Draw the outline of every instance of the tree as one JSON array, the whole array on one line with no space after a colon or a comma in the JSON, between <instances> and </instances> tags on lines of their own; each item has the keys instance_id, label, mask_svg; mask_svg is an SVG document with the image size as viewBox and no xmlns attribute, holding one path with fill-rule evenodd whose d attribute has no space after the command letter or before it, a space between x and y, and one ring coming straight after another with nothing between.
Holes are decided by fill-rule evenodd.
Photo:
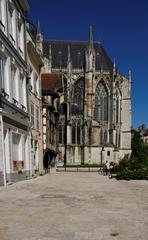
<instances>
[{"instance_id":1,"label":"tree","mask_svg":"<svg viewBox=\"0 0 148 240\"><path fill-rule=\"evenodd\" d=\"M117 174L117 178L120 179L124 179L128 180L133 179L148 179L148 146L144 144L142 139L140 133L135 130L132 130L132 143L131 145L132 149L132 153L130 159L126 158L126 157L122 159L119 163L116 168Z\"/></svg>"}]
</instances>

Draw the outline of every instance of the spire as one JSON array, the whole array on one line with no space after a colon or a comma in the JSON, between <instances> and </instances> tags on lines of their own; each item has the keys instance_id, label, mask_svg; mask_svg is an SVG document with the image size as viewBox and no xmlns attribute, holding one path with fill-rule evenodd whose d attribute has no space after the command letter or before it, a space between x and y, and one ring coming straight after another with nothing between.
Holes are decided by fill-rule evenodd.
<instances>
[{"instance_id":1,"label":"spire","mask_svg":"<svg viewBox=\"0 0 148 240\"><path fill-rule=\"evenodd\" d=\"M93 45L93 36L92 29L92 25L89 25L88 41L85 53L85 68L87 72L90 71L96 70L95 69L95 51Z\"/></svg>"},{"instance_id":2,"label":"spire","mask_svg":"<svg viewBox=\"0 0 148 240\"><path fill-rule=\"evenodd\" d=\"M131 83L131 70L129 70L129 80Z\"/></svg>"},{"instance_id":3,"label":"spire","mask_svg":"<svg viewBox=\"0 0 148 240\"><path fill-rule=\"evenodd\" d=\"M129 75L128 88L128 92L130 97L131 87L131 82L132 84L131 80L132 82L131 70L129 70Z\"/></svg>"},{"instance_id":4,"label":"spire","mask_svg":"<svg viewBox=\"0 0 148 240\"><path fill-rule=\"evenodd\" d=\"M71 63L71 56L70 49L70 45L68 45L68 59L67 64L70 63Z\"/></svg>"},{"instance_id":5,"label":"spire","mask_svg":"<svg viewBox=\"0 0 148 240\"><path fill-rule=\"evenodd\" d=\"M39 55L43 55L43 37L41 33L40 24L39 18L38 20L37 28L36 41L36 51L37 51Z\"/></svg>"},{"instance_id":6,"label":"spire","mask_svg":"<svg viewBox=\"0 0 148 240\"><path fill-rule=\"evenodd\" d=\"M114 58L114 61L113 68L116 69L116 63Z\"/></svg>"},{"instance_id":7,"label":"spire","mask_svg":"<svg viewBox=\"0 0 148 240\"><path fill-rule=\"evenodd\" d=\"M67 67L68 75L70 76L72 72L72 63L70 49L70 45L68 45L68 52L67 63Z\"/></svg>"},{"instance_id":8,"label":"spire","mask_svg":"<svg viewBox=\"0 0 148 240\"><path fill-rule=\"evenodd\" d=\"M52 56L51 43L49 46L49 70L51 73L52 67Z\"/></svg>"},{"instance_id":9,"label":"spire","mask_svg":"<svg viewBox=\"0 0 148 240\"><path fill-rule=\"evenodd\" d=\"M88 41L88 46L89 50L92 50L93 48L93 37L92 26L90 23L89 28Z\"/></svg>"},{"instance_id":10,"label":"spire","mask_svg":"<svg viewBox=\"0 0 148 240\"><path fill-rule=\"evenodd\" d=\"M114 58L113 69L113 74L115 77L116 73L116 63Z\"/></svg>"},{"instance_id":11,"label":"spire","mask_svg":"<svg viewBox=\"0 0 148 240\"><path fill-rule=\"evenodd\" d=\"M51 50L51 44L49 44L49 59L50 61L52 57Z\"/></svg>"},{"instance_id":12,"label":"spire","mask_svg":"<svg viewBox=\"0 0 148 240\"><path fill-rule=\"evenodd\" d=\"M38 18L37 30L37 34L40 34L41 33L40 24L40 20Z\"/></svg>"}]
</instances>

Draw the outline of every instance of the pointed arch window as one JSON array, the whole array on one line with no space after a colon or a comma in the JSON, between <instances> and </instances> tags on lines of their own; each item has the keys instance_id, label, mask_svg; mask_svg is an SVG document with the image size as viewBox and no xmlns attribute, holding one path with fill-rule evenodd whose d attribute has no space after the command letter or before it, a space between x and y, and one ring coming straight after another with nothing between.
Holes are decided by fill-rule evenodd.
<instances>
[{"instance_id":1,"label":"pointed arch window","mask_svg":"<svg viewBox=\"0 0 148 240\"><path fill-rule=\"evenodd\" d=\"M59 125L59 144L64 144L65 142L65 126L63 125Z\"/></svg>"},{"instance_id":2,"label":"pointed arch window","mask_svg":"<svg viewBox=\"0 0 148 240\"><path fill-rule=\"evenodd\" d=\"M81 133L80 125L77 125L77 144L80 144L81 140L80 141Z\"/></svg>"},{"instance_id":3,"label":"pointed arch window","mask_svg":"<svg viewBox=\"0 0 148 240\"><path fill-rule=\"evenodd\" d=\"M102 144L107 143L108 139L108 133L107 129L103 129L103 127L100 132L100 144Z\"/></svg>"},{"instance_id":4,"label":"pointed arch window","mask_svg":"<svg viewBox=\"0 0 148 240\"><path fill-rule=\"evenodd\" d=\"M80 124L76 125L78 124L74 124L72 127L71 131L72 133L72 144L80 144L81 142L81 128Z\"/></svg>"},{"instance_id":5,"label":"pointed arch window","mask_svg":"<svg viewBox=\"0 0 148 240\"><path fill-rule=\"evenodd\" d=\"M75 144L76 142L76 130L75 126L72 126L72 144Z\"/></svg>"},{"instance_id":6,"label":"pointed arch window","mask_svg":"<svg viewBox=\"0 0 148 240\"><path fill-rule=\"evenodd\" d=\"M117 88L116 93L116 108L115 117L116 123L119 123L120 121L120 102L121 96L119 91Z\"/></svg>"},{"instance_id":7,"label":"pointed arch window","mask_svg":"<svg viewBox=\"0 0 148 240\"><path fill-rule=\"evenodd\" d=\"M104 85L105 84L99 83L96 88L95 96L95 100L94 115L94 119L99 122L103 123L108 122L108 94L106 89Z\"/></svg>"},{"instance_id":8,"label":"pointed arch window","mask_svg":"<svg viewBox=\"0 0 148 240\"><path fill-rule=\"evenodd\" d=\"M84 99L84 79L81 79L77 81L74 86L73 97L73 102L77 104L82 112L84 108L84 103L83 105Z\"/></svg>"}]
</instances>

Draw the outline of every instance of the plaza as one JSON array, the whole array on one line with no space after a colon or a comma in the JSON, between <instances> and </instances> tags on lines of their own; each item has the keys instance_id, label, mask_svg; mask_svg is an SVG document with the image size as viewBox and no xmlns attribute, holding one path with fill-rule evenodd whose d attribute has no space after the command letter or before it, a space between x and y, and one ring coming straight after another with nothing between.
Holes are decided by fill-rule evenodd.
<instances>
[{"instance_id":1,"label":"plaza","mask_svg":"<svg viewBox=\"0 0 148 240\"><path fill-rule=\"evenodd\" d=\"M147 181L118 181L114 179L109 179L105 176L98 175L98 173L81 172L75 173L62 172L48 174L26 181L19 182L9 186L0 188L0 239L3 240L86 240L146 240L148 237L148 188Z\"/></svg>"}]
</instances>

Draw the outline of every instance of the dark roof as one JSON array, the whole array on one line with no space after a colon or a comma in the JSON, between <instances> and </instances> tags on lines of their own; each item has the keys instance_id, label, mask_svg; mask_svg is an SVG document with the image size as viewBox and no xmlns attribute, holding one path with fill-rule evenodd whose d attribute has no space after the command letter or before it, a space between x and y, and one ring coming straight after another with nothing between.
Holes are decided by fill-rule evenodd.
<instances>
[{"instance_id":1,"label":"dark roof","mask_svg":"<svg viewBox=\"0 0 148 240\"><path fill-rule=\"evenodd\" d=\"M71 114L74 115L82 115L82 112L76 103L72 103L71 106ZM65 107L65 103L64 102L60 104L59 109L59 114L64 115L65 115L65 110L66 112Z\"/></svg>"},{"instance_id":2,"label":"dark roof","mask_svg":"<svg viewBox=\"0 0 148 240\"><path fill-rule=\"evenodd\" d=\"M68 44L70 46L72 65L74 69L79 69L83 67L84 65L84 55L87 44L87 42L75 41L61 41L49 40L45 40L43 43L43 53L46 58L49 58L49 45L51 45L52 59L52 68L59 68L61 65L61 68L66 68L67 66ZM94 47L96 55L96 69L98 70L102 68L106 70L110 70L114 67L112 62L105 51L102 45L98 42L94 42Z\"/></svg>"},{"instance_id":3,"label":"dark roof","mask_svg":"<svg viewBox=\"0 0 148 240\"><path fill-rule=\"evenodd\" d=\"M51 95L58 92L62 91L62 75L60 74L50 73L52 74L43 74L41 75L42 85L42 89L43 95L49 95L47 94Z\"/></svg>"}]
</instances>

